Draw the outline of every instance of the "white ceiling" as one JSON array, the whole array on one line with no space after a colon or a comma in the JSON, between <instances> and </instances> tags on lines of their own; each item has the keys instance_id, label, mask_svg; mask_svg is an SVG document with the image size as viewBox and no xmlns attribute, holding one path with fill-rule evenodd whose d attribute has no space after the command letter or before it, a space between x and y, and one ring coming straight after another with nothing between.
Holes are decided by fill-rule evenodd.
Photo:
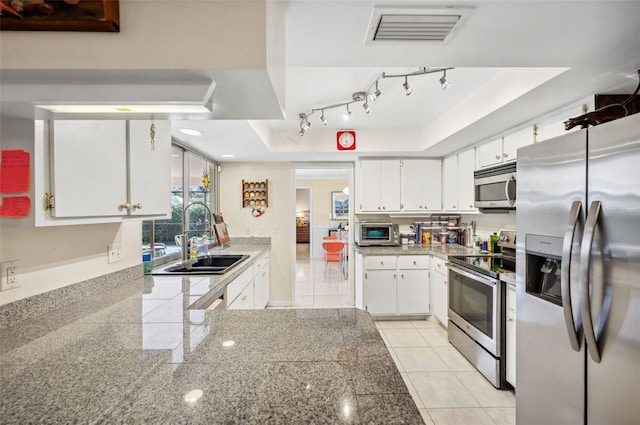
<instances>
[{"instance_id":1,"label":"white ceiling","mask_svg":"<svg viewBox=\"0 0 640 425\"><path fill-rule=\"evenodd\" d=\"M106 96L99 83L108 79L118 84L125 99L157 100L148 94L161 92L158 87L170 88L175 93L172 99L179 103L181 89L186 100L206 91L212 78L217 83L212 98L214 111L209 116L181 115L172 124L174 137L220 161L291 161L295 162L350 161L359 156L441 156L479 142L597 93L631 93L637 84L636 71L640 66L640 1L512 1L290 0L280 1L285 11L285 104L279 107L259 91L263 86L246 72L235 75L219 70L171 70L111 72L93 71L2 71L2 114L21 110L26 84L37 80L31 99L54 100L54 89L46 97L41 90L47 85L66 95L73 91L77 99L88 101ZM413 42L377 44L364 42L375 6L466 9L465 19L445 43ZM317 113L310 117L311 128L304 137L299 136L299 115L327 105L349 101L354 92L366 90L381 74L411 73L420 68L456 67L446 73L453 85L446 91L441 91L438 73L408 78L414 92L409 97L402 95L402 79L382 79L378 85L382 93L367 116L359 103L351 105L352 118L347 124L340 116L344 109L326 110L328 125L323 128ZM339 128L357 131L357 151L335 152L335 133ZM202 130L202 136L185 136L177 131L184 127ZM240 84L244 88L240 94L230 89ZM234 154L234 159L224 158L222 154Z\"/></svg>"},{"instance_id":2,"label":"white ceiling","mask_svg":"<svg viewBox=\"0 0 640 425\"><path fill-rule=\"evenodd\" d=\"M585 1L456 1L443 3L439 1L352 1L307 0L286 2L286 119L265 121L279 143L272 143L270 152L252 128L266 124L243 121L174 122L174 129L186 126L202 130L204 134L198 137L175 136L222 160L222 153L235 154L233 161L327 161L350 160L358 156L385 155L442 156L597 93L631 93L637 83L636 69L640 67L640 2ZM378 44L364 44L374 6L382 6L429 8L445 5L469 10L465 20L446 43L413 42ZM442 91L438 82L440 73L409 78L414 93L407 97L402 94L402 79L384 79L378 84L382 93L368 116L360 103L351 105L352 119L347 123L341 119L343 108L324 111L329 123L323 128L317 113L310 117L311 128L304 137L299 137L299 113L308 113L312 109L350 100L353 92L366 90L381 74L408 73L423 67L435 68L454 66L446 75L453 84L447 91ZM354 129L358 134L358 148L354 153L335 152L335 132L339 129Z\"/></svg>"}]
</instances>

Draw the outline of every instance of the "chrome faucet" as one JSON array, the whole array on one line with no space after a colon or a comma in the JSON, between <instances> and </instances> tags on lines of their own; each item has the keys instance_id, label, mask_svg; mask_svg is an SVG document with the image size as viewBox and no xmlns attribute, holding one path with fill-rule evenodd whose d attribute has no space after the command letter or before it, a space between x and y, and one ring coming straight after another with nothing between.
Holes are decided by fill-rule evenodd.
<instances>
[{"instance_id":1,"label":"chrome faucet","mask_svg":"<svg viewBox=\"0 0 640 425\"><path fill-rule=\"evenodd\" d=\"M189 239L189 233L193 231L188 230L187 216L187 212L190 207L194 205L200 205L204 206L208 213L209 223L209 239L213 240L214 238L213 215L209 207L204 203L200 201L195 201L186 205L183 211L183 226L182 249L182 257L183 261L189 259L188 245Z\"/></svg>"}]
</instances>

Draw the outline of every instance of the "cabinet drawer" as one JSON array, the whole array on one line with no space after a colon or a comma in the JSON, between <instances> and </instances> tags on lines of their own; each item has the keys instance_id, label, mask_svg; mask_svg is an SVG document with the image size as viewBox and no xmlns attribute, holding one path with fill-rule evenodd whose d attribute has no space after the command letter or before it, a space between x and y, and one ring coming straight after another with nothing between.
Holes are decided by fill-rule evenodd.
<instances>
[{"instance_id":1,"label":"cabinet drawer","mask_svg":"<svg viewBox=\"0 0 640 425\"><path fill-rule=\"evenodd\" d=\"M446 260L434 256L431 261L431 270L434 271L441 273L445 275L447 274Z\"/></svg>"},{"instance_id":2,"label":"cabinet drawer","mask_svg":"<svg viewBox=\"0 0 640 425\"><path fill-rule=\"evenodd\" d=\"M364 260L364 265L366 270L387 269L396 269L397 265L397 261L396 256L366 256Z\"/></svg>"},{"instance_id":3,"label":"cabinet drawer","mask_svg":"<svg viewBox=\"0 0 640 425\"><path fill-rule=\"evenodd\" d=\"M227 306L229 306L248 285L252 283L253 279L253 267L251 266L231 282L226 288L226 292Z\"/></svg>"},{"instance_id":4,"label":"cabinet drawer","mask_svg":"<svg viewBox=\"0 0 640 425\"><path fill-rule=\"evenodd\" d=\"M403 269L429 269L429 255L412 255L408 256L402 255L398 257L398 268L402 270Z\"/></svg>"},{"instance_id":5,"label":"cabinet drawer","mask_svg":"<svg viewBox=\"0 0 640 425\"><path fill-rule=\"evenodd\" d=\"M258 275L262 274L263 270L269 265L269 255L268 253L260 256L256 261L253 266L254 270L254 276L258 276Z\"/></svg>"}]
</instances>

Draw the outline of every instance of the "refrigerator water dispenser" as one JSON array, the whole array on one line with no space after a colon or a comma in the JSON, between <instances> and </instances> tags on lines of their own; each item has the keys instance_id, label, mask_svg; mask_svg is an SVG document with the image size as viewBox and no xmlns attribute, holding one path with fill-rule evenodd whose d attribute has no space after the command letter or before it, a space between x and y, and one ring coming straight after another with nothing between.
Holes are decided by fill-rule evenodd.
<instances>
[{"instance_id":1,"label":"refrigerator water dispenser","mask_svg":"<svg viewBox=\"0 0 640 425\"><path fill-rule=\"evenodd\" d=\"M527 235L525 244L526 256L526 292L531 295L535 296L560 306L562 305L561 282L560 274L561 272L561 266L562 238L537 235Z\"/></svg>"}]
</instances>

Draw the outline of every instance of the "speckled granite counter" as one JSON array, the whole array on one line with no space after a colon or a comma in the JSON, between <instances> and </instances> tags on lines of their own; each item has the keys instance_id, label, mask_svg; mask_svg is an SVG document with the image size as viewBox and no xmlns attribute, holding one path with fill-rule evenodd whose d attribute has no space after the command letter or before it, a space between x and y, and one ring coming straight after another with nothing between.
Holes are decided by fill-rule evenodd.
<instances>
[{"instance_id":1,"label":"speckled granite counter","mask_svg":"<svg viewBox=\"0 0 640 425\"><path fill-rule=\"evenodd\" d=\"M325 424L348 423L423 424L422 418L368 313L356 309L221 311L192 310L187 307L196 299L220 284L220 279L206 276L145 276L43 316L0 330L0 417L3 424L49 423L212 424Z\"/></svg>"},{"instance_id":2,"label":"speckled granite counter","mask_svg":"<svg viewBox=\"0 0 640 425\"><path fill-rule=\"evenodd\" d=\"M413 245L384 246L355 246L355 249L363 255L433 255L445 259L451 255L475 255L473 248L469 248L461 245L454 244L428 245L415 244Z\"/></svg>"}]
</instances>

